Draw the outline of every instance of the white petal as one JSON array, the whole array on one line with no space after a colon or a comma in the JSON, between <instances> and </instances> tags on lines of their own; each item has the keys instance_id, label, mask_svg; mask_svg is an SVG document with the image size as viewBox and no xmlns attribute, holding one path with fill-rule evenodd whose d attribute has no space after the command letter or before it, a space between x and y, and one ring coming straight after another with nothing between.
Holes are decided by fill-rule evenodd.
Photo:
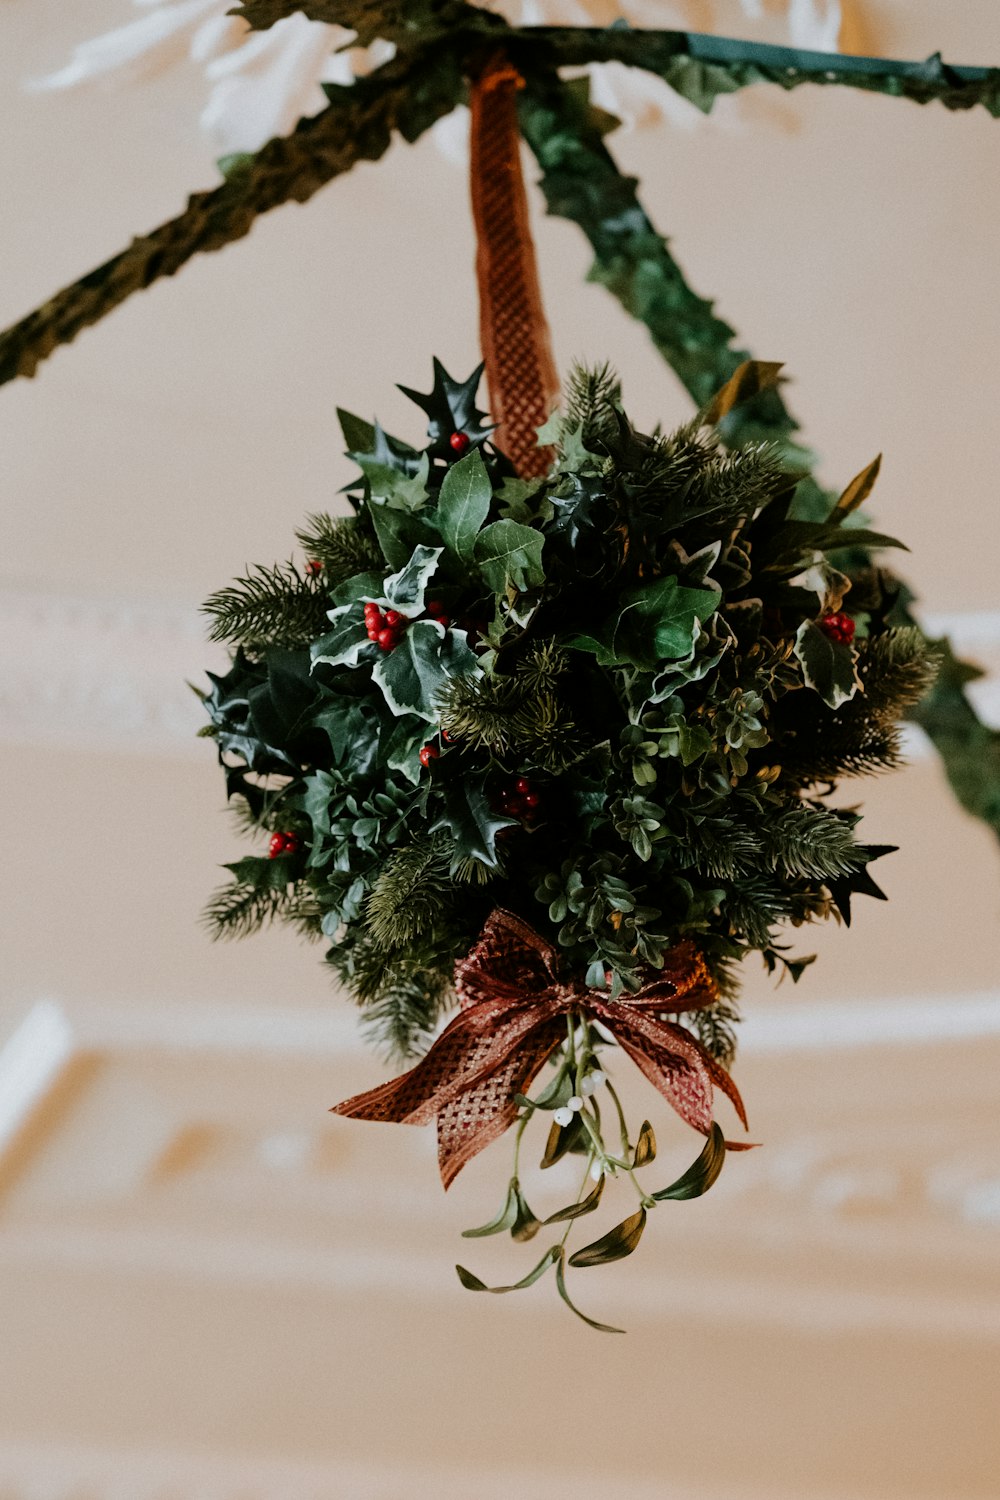
<instances>
[{"instance_id":1,"label":"white petal","mask_svg":"<svg viewBox=\"0 0 1000 1500\"><path fill-rule=\"evenodd\" d=\"M207 63L243 44L247 35L248 23L241 18L223 14L206 20L197 30L191 42L190 56L194 62Z\"/></svg>"},{"instance_id":2,"label":"white petal","mask_svg":"<svg viewBox=\"0 0 1000 1500\"><path fill-rule=\"evenodd\" d=\"M331 42L332 28L295 16L287 19L294 24L275 37L288 23L282 22L266 34L271 44L263 49L255 48L241 71L218 79L202 118L202 125L211 132L226 152L255 151L273 137L288 134L303 116L318 113L327 102L318 84L326 63Z\"/></svg>"},{"instance_id":3,"label":"white petal","mask_svg":"<svg viewBox=\"0 0 1000 1500\"><path fill-rule=\"evenodd\" d=\"M184 3L164 6L129 24L86 42L76 48L68 66L37 81L32 87L56 89L72 87L120 71L130 76L152 73L183 57L186 47L186 37L208 13L222 9L227 0L184 0Z\"/></svg>"}]
</instances>

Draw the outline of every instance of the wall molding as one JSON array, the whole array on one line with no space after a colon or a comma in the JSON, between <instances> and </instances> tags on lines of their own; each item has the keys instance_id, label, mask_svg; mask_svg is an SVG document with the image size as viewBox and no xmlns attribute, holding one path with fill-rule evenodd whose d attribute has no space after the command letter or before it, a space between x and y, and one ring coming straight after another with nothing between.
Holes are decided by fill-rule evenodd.
<instances>
[{"instance_id":1,"label":"wall molding","mask_svg":"<svg viewBox=\"0 0 1000 1500\"><path fill-rule=\"evenodd\" d=\"M188 683L204 683L204 669L224 670L225 650L206 641L204 620L196 608L183 601L93 598L10 588L0 596L0 743L58 749L193 758L206 752L195 736L204 719ZM926 613L928 632L950 635L957 649L980 661L989 675L970 690L982 715L1000 726L1000 612ZM907 729L907 753L915 758L930 753L927 741L917 729Z\"/></svg>"}]
</instances>

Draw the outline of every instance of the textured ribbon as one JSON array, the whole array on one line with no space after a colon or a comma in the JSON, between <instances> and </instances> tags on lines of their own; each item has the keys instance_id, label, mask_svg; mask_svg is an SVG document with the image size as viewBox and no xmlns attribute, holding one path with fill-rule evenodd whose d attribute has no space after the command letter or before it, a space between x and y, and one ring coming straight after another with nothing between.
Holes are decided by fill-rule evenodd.
<instances>
[{"instance_id":1,"label":"textured ribbon","mask_svg":"<svg viewBox=\"0 0 1000 1500\"><path fill-rule=\"evenodd\" d=\"M471 94L470 180L473 212L476 230L481 343L489 388L491 412L498 424L496 442L523 478L543 476L551 464L553 449L537 447L537 429L547 421L560 389L541 297L520 159L517 94L524 80L500 52L487 63L473 83Z\"/></svg>"},{"instance_id":2,"label":"textured ribbon","mask_svg":"<svg viewBox=\"0 0 1000 1500\"><path fill-rule=\"evenodd\" d=\"M437 1117L440 1172L446 1189L472 1157L505 1131L518 1116L514 1095L523 1092L566 1033L566 1015L574 1011L601 1022L686 1123L707 1135L712 1123L713 1084L727 1095L745 1126L743 1103L728 1073L687 1030L664 1016L713 1005L719 996L702 957L691 942L683 942L669 952L664 968L634 993L615 1000L576 981L564 982L558 951L519 917L498 907L490 916L474 949L456 965L455 983L461 1009L420 1062L398 1078L334 1106L333 1112L354 1118L423 1125Z\"/></svg>"}]
</instances>

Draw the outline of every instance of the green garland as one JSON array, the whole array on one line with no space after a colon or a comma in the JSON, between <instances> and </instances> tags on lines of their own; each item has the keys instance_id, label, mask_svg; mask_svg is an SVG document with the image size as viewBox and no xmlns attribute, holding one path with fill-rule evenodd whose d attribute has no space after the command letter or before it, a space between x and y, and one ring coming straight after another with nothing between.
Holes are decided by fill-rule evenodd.
<instances>
[{"instance_id":1,"label":"green garland","mask_svg":"<svg viewBox=\"0 0 1000 1500\"><path fill-rule=\"evenodd\" d=\"M738 404L774 387L778 366L745 365L698 419L668 437L642 435L629 424L609 371L576 372L565 411L541 435L558 453L546 479L521 481L489 440L490 429L474 402L480 372L459 383L436 363L433 391L411 394L429 418L427 446L419 450L344 412L344 435L362 472L349 518L314 517L298 536L308 562L254 571L207 601L214 637L236 648L232 666L203 698L232 797L266 849L229 867L234 879L212 900L207 917L217 936L240 936L278 917L328 942L327 962L361 1007L374 1040L400 1057L419 1053L453 1000L452 974L497 906L514 912L562 952L568 971L613 1000L639 987L685 939L696 942L721 997L691 1020L699 1041L725 1067L733 1060L739 964L750 952L797 978L809 958L791 957L780 939L781 929L831 917L850 922L853 894L882 895L869 868L887 849L858 842L858 815L828 805L835 780L895 764L899 715L926 692L934 667L919 631L890 624L896 594L869 554L898 543L852 524L876 474L871 465L821 521L793 517L798 478L765 443L726 452L716 431ZM537 1108L559 1109L597 1065L600 1038L588 1028L571 1036L543 1101L526 1101L518 1136ZM603 1171L635 1171L629 1148L611 1152L589 1107L549 1143L551 1160L575 1146ZM500 1226L525 1238L517 1171ZM716 1137L703 1153L699 1192L718 1174Z\"/></svg>"}]
</instances>

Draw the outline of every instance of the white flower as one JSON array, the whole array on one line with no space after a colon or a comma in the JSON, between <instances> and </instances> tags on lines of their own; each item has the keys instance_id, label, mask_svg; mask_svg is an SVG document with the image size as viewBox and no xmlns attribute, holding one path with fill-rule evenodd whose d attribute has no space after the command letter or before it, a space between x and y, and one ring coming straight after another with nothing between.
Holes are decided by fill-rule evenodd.
<instances>
[{"instance_id":1,"label":"white flower","mask_svg":"<svg viewBox=\"0 0 1000 1500\"><path fill-rule=\"evenodd\" d=\"M300 14L290 15L265 32L251 32L245 20L226 14L234 0L132 0L146 14L121 27L78 45L67 65L40 81L35 87L61 89L113 78L141 78L183 61L199 66L210 89L200 120L221 154L256 151L272 137L289 133L300 118L320 112L325 103L321 82L347 83L391 56L392 48L381 42L365 50L337 51L352 35L340 27L310 21ZM516 25L556 24L602 26L619 15L638 28L707 29L716 19L703 0L625 0L611 6L606 0L494 0L490 7ZM593 100L632 128L663 120L691 129L705 117L655 76L613 62L590 68ZM787 0L788 42L797 47L836 51L841 27L841 0ZM469 114L461 108L433 127L436 141L447 157L465 163ZM761 0L740 0L744 13L755 20L763 15ZM732 121L736 104L728 98L715 116L723 126Z\"/></svg>"}]
</instances>

